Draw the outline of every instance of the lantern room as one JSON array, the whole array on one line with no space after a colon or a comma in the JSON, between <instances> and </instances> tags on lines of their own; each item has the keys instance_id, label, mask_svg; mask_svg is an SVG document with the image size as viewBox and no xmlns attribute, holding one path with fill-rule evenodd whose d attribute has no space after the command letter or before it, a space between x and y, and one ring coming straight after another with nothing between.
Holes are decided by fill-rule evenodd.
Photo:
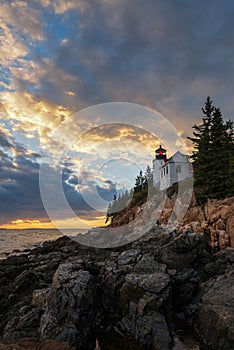
<instances>
[{"instance_id":1,"label":"lantern room","mask_svg":"<svg viewBox=\"0 0 234 350\"><path fill-rule=\"evenodd\" d=\"M166 153L167 152L166 149L162 148L161 144L160 146L157 150L156 148L155 154L156 152L156 159L158 160L162 160L166 161L167 158Z\"/></svg>"}]
</instances>

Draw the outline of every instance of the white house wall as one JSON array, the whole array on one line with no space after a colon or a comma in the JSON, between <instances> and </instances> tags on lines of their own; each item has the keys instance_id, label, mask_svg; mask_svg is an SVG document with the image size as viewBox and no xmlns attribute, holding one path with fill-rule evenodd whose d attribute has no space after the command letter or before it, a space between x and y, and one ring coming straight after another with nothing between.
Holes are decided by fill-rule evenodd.
<instances>
[{"instance_id":1,"label":"white house wall","mask_svg":"<svg viewBox=\"0 0 234 350\"><path fill-rule=\"evenodd\" d=\"M175 168L176 168L174 163L172 162L170 162L161 169L161 174L160 189L163 190L167 189L169 187L175 182L177 182L177 174ZM167 170L167 166L168 168L168 173ZM165 170L165 175L164 172L164 168Z\"/></svg>"},{"instance_id":2,"label":"white house wall","mask_svg":"<svg viewBox=\"0 0 234 350\"><path fill-rule=\"evenodd\" d=\"M190 172L190 163L187 158L187 157L183 155L179 152L177 152L168 162L164 164L162 160L162 165L159 160L154 159L153 162L153 180L154 186L159 186L161 190L164 190L168 188L174 183L184 180L192 175Z\"/></svg>"},{"instance_id":3,"label":"white house wall","mask_svg":"<svg viewBox=\"0 0 234 350\"><path fill-rule=\"evenodd\" d=\"M162 166L162 161L160 161L156 159L154 159L153 162L153 185L155 186L159 186L160 182L160 170Z\"/></svg>"}]
</instances>

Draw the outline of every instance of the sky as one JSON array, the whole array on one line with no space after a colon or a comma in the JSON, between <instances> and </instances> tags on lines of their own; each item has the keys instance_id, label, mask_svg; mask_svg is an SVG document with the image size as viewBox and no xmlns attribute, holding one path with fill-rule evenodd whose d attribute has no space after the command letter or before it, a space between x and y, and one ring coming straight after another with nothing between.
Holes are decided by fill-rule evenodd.
<instances>
[{"instance_id":1,"label":"sky","mask_svg":"<svg viewBox=\"0 0 234 350\"><path fill-rule=\"evenodd\" d=\"M37 227L53 227L50 215L46 212L39 183L41 168L53 177L60 172L64 195L74 213L86 224L94 226L102 223L107 205L112 199L114 194L131 187L138 172L151 165L155 150L161 142L166 146L169 136L162 138L164 124L159 124L163 117L176 129L179 137L184 140L191 151L191 145L185 138L192 133L192 126L201 121L201 108L207 96L211 96L215 105L221 108L225 119L234 119L234 47L233 43L234 25L234 4L232 0L144 0L27 0L0 1L0 221L0 227L16 228ZM74 221L57 206L54 215L55 220L67 227L74 225ZM158 111L155 115L155 131L152 125L152 110ZM136 105L145 106L146 115L141 107L135 109ZM180 148L181 144L175 142L175 150ZM97 191L101 200L96 204ZM116 111L117 101L126 104L119 104Z\"/></svg>"}]
</instances>

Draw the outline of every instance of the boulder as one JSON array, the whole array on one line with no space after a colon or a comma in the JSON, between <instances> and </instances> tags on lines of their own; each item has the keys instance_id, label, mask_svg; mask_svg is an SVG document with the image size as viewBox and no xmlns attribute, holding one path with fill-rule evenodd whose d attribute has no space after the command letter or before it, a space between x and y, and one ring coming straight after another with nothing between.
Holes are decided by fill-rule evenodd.
<instances>
[{"instance_id":1,"label":"boulder","mask_svg":"<svg viewBox=\"0 0 234 350\"><path fill-rule=\"evenodd\" d=\"M135 286L141 290L142 290L154 293L154 294L158 294L170 284L170 279L168 275L163 273L157 272L159 273L147 274L128 274L125 279L127 285L130 285Z\"/></svg>"},{"instance_id":2,"label":"boulder","mask_svg":"<svg viewBox=\"0 0 234 350\"><path fill-rule=\"evenodd\" d=\"M126 265L135 262L136 258L139 254L140 252L138 250L132 249L130 250L128 250L121 253L118 258L118 265Z\"/></svg>"},{"instance_id":3,"label":"boulder","mask_svg":"<svg viewBox=\"0 0 234 350\"><path fill-rule=\"evenodd\" d=\"M205 342L211 344L214 349L221 350L227 350L234 349L234 296L233 292L234 278L234 272L232 268L224 274L220 276L212 278L203 284L201 290L201 305L198 318L198 325L200 333Z\"/></svg>"},{"instance_id":4,"label":"boulder","mask_svg":"<svg viewBox=\"0 0 234 350\"><path fill-rule=\"evenodd\" d=\"M171 342L171 339L166 321L164 315L159 312L160 307L167 301L170 291L170 279L169 275L165 273L164 265L156 263L151 255L147 254L145 258L144 255L141 260L135 265L134 272L126 275L125 278L125 282L120 290L120 307L124 316L122 318L116 325L116 329L123 334L132 334L136 340L145 346L155 350L160 349L164 350L168 349ZM150 271L149 261L153 262L152 268ZM158 272L148 273L153 270Z\"/></svg>"},{"instance_id":5,"label":"boulder","mask_svg":"<svg viewBox=\"0 0 234 350\"><path fill-rule=\"evenodd\" d=\"M38 308L30 306L22 306L18 311L14 312L14 315L12 315L5 326L3 331L3 335L4 337L12 339L28 337L38 337L39 334L38 331L40 323L41 316L42 314L42 310Z\"/></svg>"},{"instance_id":6,"label":"boulder","mask_svg":"<svg viewBox=\"0 0 234 350\"><path fill-rule=\"evenodd\" d=\"M230 239L230 245L233 249L234 247L234 215L232 215L232 216L228 218L227 222L226 229L229 235Z\"/></svg>"},{"instance_id":7,"label":"boulder","mask_svg":"<svg viewBox=\"0 0 234 350\"><path fill-rule=\"evenodd\" d=\"M225 249L225 248L230 246L230 237L228 233L224 230L218 230L217 228L217 233L219 246L221 250Z\"/></svg>"},{"instance_id":8,"label":"boulder","mask_svg":"<svg viewBox=\"0 0 234 350\"><path fill-rule=\"evenodd\" d=\"M40 308L42 308L46 306L47 300L51 290L51 288L49 287L33 291L32 300L32 304Z\"/></svg>"},{"instance_id":9,"label":"boulder","mask_svg":"<svg viewBox=\"0 0 234 350\"><path fill-rule=\"evenodd\" d=\"M82 270L81 264L73 263L64 263L59 266L55 274L44 314L42 315L40 327L40 333L42 338L51 338L57 341L66 342L72 345L77 343L81 338L86 336L90 330L94 325L95 317L95 279L88 271Z\"/></svg>"},{"instance_id":10,"label":"boulder","mask_svg":"<svg viewBox=\"0 0 234 350\"><path fill-rule=\"evenodd\" d=\"M183 233L171 240L170 242L155 250L155 257L160 260L170 268L183 268L190 265L191 263L196 261L198 262L204 259L209 259L209 254L207 257L207 245L206 238L203 234L186 231L189 233Z\"/></svg>"},{"instance_id":11,"label":"boulder","mask_svg":"<svg viewBox=\"0 0 234 350\"><path fill-rule=\"evenodd\" d=\"M221 207L220 214L220 216L222 220L227 220L230 216L231 210L230 206L224 205Z\"/></svg>"},{"instance_id":12,"label":"boulder","mask_svg":"<svg viewBox=\"0 0 234 350\"><path fill-rule=\"evenodd\" d=\"M5 338L0 341L0 350L75 350L75 347L71 347L69 344L65 343L58 342L49 339L44 341L40 341L39 339L35 338L22 338L15 341L12 340L7 338Z\"/></svg>"},{"instance_id":13,"label":"boulder","mask_svg":"<svg viewBox=\"0 0 234 350\"><path fill-rule=\"evenodd\" d=\"M57 342L53 340L49 339L42 342L37 346L36 345L35 350L75 350L75 347L71 347L68 343L61 342Z\"/></svg>"},{"instance_id":14,"label":"boulder","mask_svg":"<svg viewBox=\"0 0 234 350\"><path fill-rule=\"evenodd\" d=\"M198 272L193 269L186 268L173 276L172 289L172 296L174 305L179 306L183 308L187 305L192 302L193 299L196 294L200 280L200 276L199 276Z\"/></svg>"},{"instance_id":15,"label":"boulder","mask_svg":"<svg viewBox=\"0 0 234 350\"><path fill-rule=\"evenodd\" d=\"M200 206L197 206L189 208L187 212L186 213L185 217L183 219L183 224L195 222L197 221L201 223L202 222L206 219L205 218L202 208Z\"/></svg>"},{"instance_id":16,"label":"boulder","mask_svg":"<svg viewBox=\"0 0 234 350\"><path fill-rule=\"evenodd\" d=\"M35 346L37 346L39 342L40 341L36 338L22 338L17 340L13 340L8 338L2 338L0 341L0 350L21 350L25 349L30 350L35 350Z\"/></svg>"},{"instance_id":17,"label":"boulder","mask_svg":"<svg viewBox=\"0 0 234 350\"><path fill-rule=\"evenodd\" d=\"M133 269L133 273L134 272L145 274L148 273L148 274L157 272L166 273L167 266L165 264L161 264L156 261L154 255L150 253L145 253L141 258L135 265Z\"/></svg>"},{"instance_id":18,"label":"boulder","mask_svg":"<svg viewBox=\"0 0 234 350\"><path fill-rule=\"evenodd\" d=\"M224 219L220 219L222 218L218 219L219 220L215 223L215 227L219 230L225 230L226 229L226 225Z\"/></svg>"}]
</instances>

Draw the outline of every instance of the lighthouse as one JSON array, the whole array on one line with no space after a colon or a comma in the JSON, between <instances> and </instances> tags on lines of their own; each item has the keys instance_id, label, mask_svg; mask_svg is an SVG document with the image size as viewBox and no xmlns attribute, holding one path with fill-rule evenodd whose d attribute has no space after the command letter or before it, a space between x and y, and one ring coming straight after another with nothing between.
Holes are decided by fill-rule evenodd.
<instances>
[{"instance_id":1,"label":"lighthouse","mask_svg":"<svg viewBox=\"0 0 234 350\"><path fill-rule=\"evenodd\" d=\"M155 150L155 157L153 160L153 184L155 187L159 187L160 185L160 177L162 165L166 162L167 158L166 153L167 152L166 149L162 148L161 144L159 148Z\"/></svg>"},{"instance_id":2,"label":"lighthouse","mask_svg":"<svg viewBox=\"0 0 234 350\"><path fill-rule=\"evenodd\" d=\"M153 160L153 185L161 190L165 190L173 184L184 180L188 178L193 176L192 166L189 159L190 159L189 155L182 154L179 150L171 157L167 158L167 150L160 146L155 152L155 157Z\"/></svg>"}]
</instances>

